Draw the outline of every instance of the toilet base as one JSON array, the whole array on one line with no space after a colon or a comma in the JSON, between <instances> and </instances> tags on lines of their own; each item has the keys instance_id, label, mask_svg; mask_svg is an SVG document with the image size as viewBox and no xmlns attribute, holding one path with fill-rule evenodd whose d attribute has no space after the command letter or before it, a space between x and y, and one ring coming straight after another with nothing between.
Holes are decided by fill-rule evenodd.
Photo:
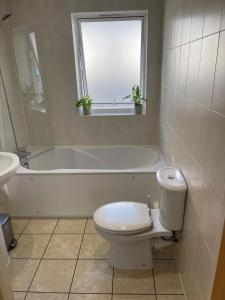
<instances>
[{"instance_id":1,"label":"toilet base","mask_svg":"<svg viewBox=\"0 0 225 300\"><path fill-rule=\"evenodd\" d=\"M166 229L160 224L159 219L159 209L151 209L151 214L153 225L151 229L141 233L135 234L121 235L114 233L108 232L103 230L97 226L95 226L97 232L105 239L110 242L110 246L108 254L108 263L114 267L125 269L153 269L152 252L152 246L159 248L163 247L169 243L167 242L162 242L161 237L172 237L172 232Z\"/></svg>"},{"instance_id":2,"label":"toilet base","mask_svg":"<svg viewBox=\"0 0 225 300\"><path fill-rule=\"evenodd\" d=\"M115 242L111 243L110 248L108 254L108 261L110 265L117 268L128 269L152 269L153 267L152 256L152 248L151 241L152 240L148 239L146 240L132 241L124 243L125 242Z\"/></svg>"}]
</instances>

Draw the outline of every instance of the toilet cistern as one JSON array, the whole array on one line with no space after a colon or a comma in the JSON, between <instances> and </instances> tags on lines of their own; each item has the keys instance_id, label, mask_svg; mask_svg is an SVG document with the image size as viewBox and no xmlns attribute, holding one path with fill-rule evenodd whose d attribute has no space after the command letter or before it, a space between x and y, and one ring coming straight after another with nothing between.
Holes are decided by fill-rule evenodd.
<instances>
[{"instance_id":1,"label":"toilet cistern","mask_svg":"<svg viewBox=\"0 0 225 300\"><path fill-rule=\"evenodd\" d=\"M174 231L178 231L182 229L185 203L187 187L185 180L180 170L172 167L166 167L157 171L156 177L160 187L160 197L159 202L160 212L159 216L160 222L163 226L169 230Z\"/></svg>"}]
</instances>

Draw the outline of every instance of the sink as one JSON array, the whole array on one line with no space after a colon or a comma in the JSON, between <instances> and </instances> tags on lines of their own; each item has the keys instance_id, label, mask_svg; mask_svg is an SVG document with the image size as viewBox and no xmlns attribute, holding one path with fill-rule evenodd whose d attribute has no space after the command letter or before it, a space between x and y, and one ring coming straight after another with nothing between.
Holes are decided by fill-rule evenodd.
<instances>
[{"instance_id":1,"label":"sink","mask_svg":"<svg viewBox=\"0 0 225 300\"><path fill-rule=\"evenodd\" d=\"M5 152L0 152L0 187L7 183L11 177L15 174L20 164L20 162L18 157L16 154Z\"/></svg>"}]
</instances>

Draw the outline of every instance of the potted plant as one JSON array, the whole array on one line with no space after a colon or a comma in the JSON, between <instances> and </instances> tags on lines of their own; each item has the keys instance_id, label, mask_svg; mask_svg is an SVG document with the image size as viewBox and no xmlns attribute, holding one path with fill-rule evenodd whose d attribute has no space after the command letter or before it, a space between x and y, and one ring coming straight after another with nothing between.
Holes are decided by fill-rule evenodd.
<instances>
[{"instance_id":1,"label":"potted plant","mask_svg":"<svg viewBox=\"0 0 225 300\"><path fill-rule=\"evenodd\" d=\"M143 97L142 97L139 85L136 85L136 84L132 87L132 91L131 95L126 96L124 99L131 98L134 103L135 111L136 114L142 114L143 101L145 101L147 100Z\"/></svg>"},{"instance_id":2,"label":"potted plant","mask_svg":"<svg viewBox=\"0 0 225 300\"><path fill-rule=\"evenodd\" d=\"M91 107L93 99L89 96L88 95L78 100L77 105L77 107L81 107L82 105L83 110L83 114L86 115L90 115Z\"/></svg>"}]
</instances>

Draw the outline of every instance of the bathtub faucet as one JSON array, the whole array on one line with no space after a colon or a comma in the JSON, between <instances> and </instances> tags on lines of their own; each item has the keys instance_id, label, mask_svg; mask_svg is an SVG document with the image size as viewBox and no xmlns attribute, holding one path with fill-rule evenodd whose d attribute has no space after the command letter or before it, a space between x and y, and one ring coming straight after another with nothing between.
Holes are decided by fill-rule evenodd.
<instances>
[{"instance_id":1,"label":"bathtub faucet","mask_svg":"<svg viewBox=\"0 0 225 300\"><path fill-rule=\"evenodd\" d=\"M27 151L25 147L20 147L22 148L18 148L18 157L19 155L21 165L26 168L29 168L28 159L28 157L31 153L28 151Z\"/></svg>"}]
</instances>

